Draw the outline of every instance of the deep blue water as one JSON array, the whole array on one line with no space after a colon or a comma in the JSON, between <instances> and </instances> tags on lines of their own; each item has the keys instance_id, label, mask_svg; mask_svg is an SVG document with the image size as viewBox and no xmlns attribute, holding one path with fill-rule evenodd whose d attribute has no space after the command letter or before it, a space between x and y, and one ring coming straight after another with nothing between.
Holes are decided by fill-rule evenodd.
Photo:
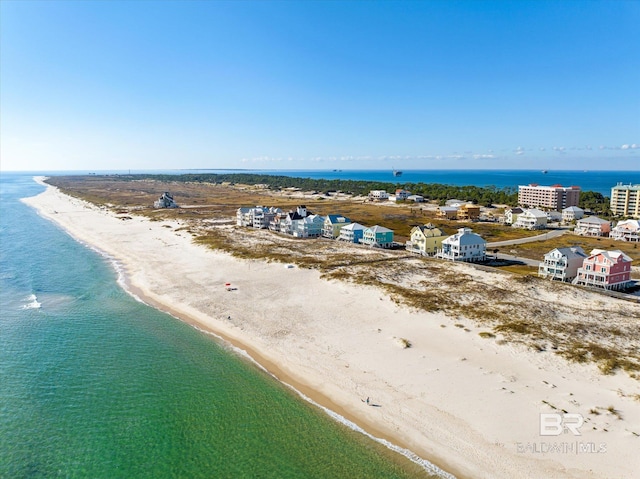
<instances>
[{"instance_id":1,"label":"deep blue water","mask_svg":"<svg viewBox=\"0 0 640 479\"><path fill-rule=\"evenodd\" d=\"M142 173L167 174L196 173L253 173L319 179L363 180L396 183L403 185L413 183L435 183L462 186L472 185L484 187L493 186L500 188L510 187L514 188L531 183L543 185L560 184L564 186L580 186L583 191L596 191L610 198L612 187L621 182L627 184L640 184L640 169L624 171L549 170L546 174L539 170L404 170L402 176L394 177L391 170L247 170L192 169L194 170L157 170L153 171L131 170L131 174ZM90 171L64 172L51 172L42 173L49 175L72 174L86 174ZM100 171L95 173L104 174L126 174L130 171Z\"/></svg>"},{"instance_id":2,"label":"deep blue water","mask_svg":"<svg viewBox=\"0 0 640 479\"><path fill-rule=\"evenodd\" d=\"M402 185L413 183L434 183L458 186L494 186L498 188L512 187L517 189L518 185L526 185L530 183L537 183L541 185L560 184L564 186L580 186L583 191L594 191L610 198L611 188L619 182L626 183L640 184L640 170L632 171L559 171L550 170L546 174L539 170L407 170L399 177L394 177L391 170L351 170L335 171L331 170L319 171L291 170L252 170L247 172L288 176L317 179L334 179L375 181L397 183Z\"/></svg>"}]
</instances>

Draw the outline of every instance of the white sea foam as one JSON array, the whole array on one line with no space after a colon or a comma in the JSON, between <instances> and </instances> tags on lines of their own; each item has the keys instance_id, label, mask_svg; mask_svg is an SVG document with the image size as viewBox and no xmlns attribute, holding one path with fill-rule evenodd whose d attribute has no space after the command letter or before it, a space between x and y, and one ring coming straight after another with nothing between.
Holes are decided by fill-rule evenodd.
<instances>
[{"instance_id":1,"label":"white sea foam","mask_svg":"<svg viewBox=\"0 0 640 479\"><path fill-rule=\"evenodd\" d=\"M37 309L41 308L41 303L37 301L39 300L35 294L31 294L31 295L27 297L22 300L26 302L27 303L22 305L21 309Z\"/></svg>"},{"instance_id":2,"label":"white sea foam","mask_svg":"<svg viewBox=\"0 0 640 479\"><path fill-rule=\"evenodd\" d=\"M208 335L210 335L222 340L224 345L229 349L246 359L271 376L292 390L304 400L319 408L334 420L355 431L362 434L375 441L383 445L389 449L404 456L421 467L430 474L437 476L443 479L456 479L456 477L440 468L427 460L420 457L412 451L398 446L382 438L379 438L369 433L356 424L339 414L319 404L307 396L291 385L281 380L271 373L258 362L246 351L227 342L220 336L210 331L205 330L195 325L191 325L197 330Z\"/></svg>"}]
</instances>

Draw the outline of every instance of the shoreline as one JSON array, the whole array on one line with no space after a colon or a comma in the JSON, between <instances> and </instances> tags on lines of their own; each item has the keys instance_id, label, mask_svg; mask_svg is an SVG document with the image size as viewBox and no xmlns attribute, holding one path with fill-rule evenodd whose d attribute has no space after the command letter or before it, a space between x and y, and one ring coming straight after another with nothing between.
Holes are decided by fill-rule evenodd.
<instances>
[{"instance_id":1,"label":"shoreline","mask_svg":"<svg viewBox=\"0 0 640 479\"><path fill-rule=\"evenodd\" d=\"M459 477L632 477L635 462L619 460L638 445L638 438L626 433L640 417L639 401L625 402L622 408L628 427L612 428L606 439L620 451L595 458L588 455L584 465L572 455L544 457L516 452L514 443L541 441L536 433L537 421L516 419L521 406L527 412L548 412L532 401L542 395L548 403L561 401L546 384L562 383L562 373L585 375L585 379L566 380L592 402L601 401L592 382L610 391L624 390L627 398L640 391L636 382L619 374L613 377L599 375L593 366L568 365L554 357L529 364L535 355L512 346L500 346L452 327L453 319L437 313L419 313L397 305L381 291L320 279L318 272L307 270L286 271L279 265L235 259L193 244L190 237L176 232L167 221L155 223L139 218L124 222L110 213L64 195L48 184L46 192L25 201L74 237L114 259L122 266L125 288L148 304L205 331L209 331L243 351L278 380L320 405L346 418L370 434L410 451ZM347 327L333 316L353 304L373 306L370 318L346 317ZM312 314L299 309L319 297L336 305L324 304L328 312ZM157 272L189 277L176 286L157 283ZM493 424L486 420L506 411L514 416L512 424ZM372 395L384 408L362 408L361 398ZM525 396L517 404L498 386L511 383L511 393ZM416 346L403 350L392 340L408 336ZM240 291L220 292L228 276ZM264 309L242 303L257 297ZM205 264L214 265L219 272L202 271ZM511 431L513 425L528 428L529 432ZM468 328L473 328L473 322L458 318ZM161 264L174 258L173 268ZM471 380L475 389L464 388ZM299 292L302 287L315 290ZM609 457L606 465L597 465ZM206 289L216 283L216 289Z\"/></svg>"}]
</instances>

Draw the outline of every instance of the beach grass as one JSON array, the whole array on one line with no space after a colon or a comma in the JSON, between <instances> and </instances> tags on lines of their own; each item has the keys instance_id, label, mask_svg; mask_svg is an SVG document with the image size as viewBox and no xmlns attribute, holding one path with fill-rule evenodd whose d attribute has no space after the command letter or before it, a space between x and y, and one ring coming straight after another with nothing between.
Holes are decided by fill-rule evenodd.
<instances>
[{"instance_id":1,"label":"beach grass","mask_svg":"<svg viewBox=\"0 0 640 479\"><path fill-rule=\"evenodd\" d=\"M594 362L605 375L624 370L631 374L640 370L640 350L634 346L640 343L640 331L637 325L637 306L623 303L614 311L593 304L584 291L566 284L553 283L537 278L535 268L512 266L492 271L410 255L405 251L388 251L323 239L313 240L298 239L263 230L235 227L235 214L238 207L260 204L290 209L302 203L318 214L339 213L363 224L381 224L407 236L412 224L429 222L442 226L449 234L465 224L438 220L432 217L435 213L406 206L383 206L363 200L344 200L308 198L272 192L246 185L222 185L165 183L108 177L54 177L47 181L71 195L127 215L140 214L157 221L180 220L180 230L192 234L196 242L243 259L293 263L299 267L317 269L324 279L350 282L378 289L398 304L422 311L444 313L454 321L459 317L469 318L482 330L481 337L490 340L520 343L542 353L552 352L577 363ZM627 243L565 235L559 238L518 245L516 255L537 259L556 247L578 244L587 252L596 247L619 249L630 255L636 265L640 260L640 249ZM491 242L537 234L500 225L472 223L471 227ZM155 210L149 206L164 191L170 191L183 208ZM585 298L582 310L563 305L563 295ZM544 296L555 300L540 300Z\"/></svg>"}]
</instances>

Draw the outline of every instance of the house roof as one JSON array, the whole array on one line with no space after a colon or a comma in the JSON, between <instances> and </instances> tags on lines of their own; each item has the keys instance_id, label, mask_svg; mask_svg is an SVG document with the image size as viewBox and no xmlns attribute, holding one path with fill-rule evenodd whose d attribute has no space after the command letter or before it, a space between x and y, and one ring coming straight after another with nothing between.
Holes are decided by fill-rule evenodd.
<instances>
[{"instance_id":1,"label":"house roof","mask_svg":"<svg viewBox=\"0 0 640 479\"><path fill-rule=\"evenodd\" d=\"M584 210L576 206L571 206L566 208L565 208L561 211L563 212L567 211L568 212L572 211L575 212L584 212Z\"/></svg>"},{"instance_id":2,"label":"house roof","mask_svg":"<svg viewBox=\"0 0 640 479\"><path fill-rule=\"evenodd\" d=\"M481 236L477 234L472 232L470 228L460 228L457 233L446 238L443 242L448 244L455 243L462 245L482 244L486 244L486 240L484 240Z\"/></svg>"},{"instance_id":3,"label":"house roof","mask_svg":"<svg viewBox=\"0 0 640 479\"><path fill-rule=\"evenodd\" d=\"M578 220L578 224L590 224L599 225L611 223L609 221L599 218L596 216L591 216L589 217Z\"/></svg>"},{"instance_id":4,"label":"house roof","mask_svg":"<svg viewBox=\"0 0 640 479\"><path fill-rule=\"evenodd\" d=\"M640 220L635 220L631 219L629 220L625 220L618 222L615 228L618 231L623 229L629 231L640 231Z\"/></svg>"},{"instance_id":5,"label":"house roof","mask_svg":"<svg viewBox=\"0 0 640 479\"><path fill-rule=\"evenodd\" d=\"M593 249L589 257L590 258L601 255L611 262L616 263L621 260L625 262L630 262L633 260L627 255L619 250L609 250Z\"/></svg>"},{"instance_id":6,"label":"house roof","mask_svg":"<svg viewBox=\"0 0 640 479\"><path fill-rule=\"evenodd\" d=\"M393 231L387 228L377 225L374 226L367 229L371 230L374 233L382 233L393 232Z\"/></svg>"},{"instance_id":7,"label":"house roof","mask_svg":"<svg viewBox=\"0 0 640 479\"><path fill-rule=\"evenodd\" d=\"M349 223L352 221L348 218L340 215L327 215L325 221L328 221L332 224L343 223Z\"/></svg>"},{"instance_id":8,"label":"house roof","mask_svg":"<svg viewBox=\"0 0 640 479\"><path fill-rule=\"evenodd\" d=\"M535 217L536 218L547 218L547 214L544 212L540 210L533 208L532 209L528 209L523 212L522 214L528 214Z\"/></svg>"},{"instance_id":9,"label":"house roof","mask_svg":"<svg viewBox=\"0 0 640 479\"><path fill-rule=\"evenodd\" d=\"M351 223L341 228L340 232L341 231L345 230L350 231L358 231L366 229L366 227L365 226L358 223Z\"/></svg>"},{"instance_id":10,"label":"house roof","mask_svg":"<svg viewBox=\"0 0 640 479\"><path fill-rule=\"evenodd\" d=\"M418 229L423 233L424 237L431 237L444 236L444 234L441 230L430 223L427 224L414 226Z\"/></svg>"},{"instance_id":11,"label":"house roof","mask_svg":"<svg viewBox=\"0 0 640 479\"><path fill-rule=\"evenodd\" d=\"M549 255L555 251L557 251L563 256L568 258L566 259L581 258L585 258L588 256L581 247L577 246L572 247L566 247L556 248L545 255L545 256Z\"/></svg>"},{"instance_id":12,"label":"house roof","mask_svg":"<svg viewBox=\"0 0 640 479\"><path fill-rule=\"evenodd\" d=\"M457 212L458 210L458 208L456 207L444 206L437 208L440 210L438 211L447 212Z\"/></svg>"}]
</instances>

